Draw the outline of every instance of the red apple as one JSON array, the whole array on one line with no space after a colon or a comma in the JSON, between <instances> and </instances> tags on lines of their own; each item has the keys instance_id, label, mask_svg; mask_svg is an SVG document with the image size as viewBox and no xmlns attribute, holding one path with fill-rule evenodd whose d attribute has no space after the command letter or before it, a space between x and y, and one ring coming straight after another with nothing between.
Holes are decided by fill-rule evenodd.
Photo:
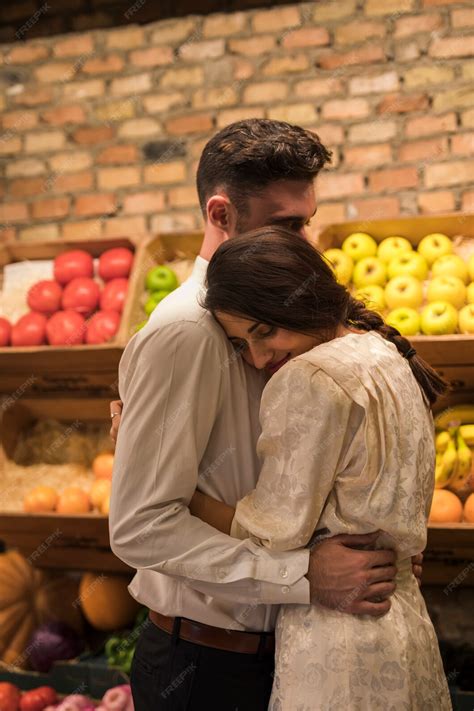
<instances>
[{"instance_id":1,"label":"red apple","mask_svg":"<svg viewBox=\"0 0 474 711\"><path fill-rule=\"evenodd\" d=\"M120 314L116 311L110 310L97 311L92 317L87 324L86 341L89 344L99 344L109 341L116 333L119 327L121 318Z\"/></svg>"},{"instance_id":2,"label":"red apple","mask_svg":"<svg viewBox=\"0 0 474 711\"><path fill-rule=\"evenodd\" d=\"M128 279L124 278L116 278L111 280L105 285L100 298L100 308L106 311L113 310L121 313L123 309L128 288Z\"/></svg>"},{"instance_id":3,"label":"red apple","mask_svg":"<svg viewBox=\"0 0 474 711\"><path fill-rule=\"evenodd\" d=\"M44 314L36 312L29 312L23 316L13 325L11 333L11 343L13 347L24 346L35 346L44 345L46 338L46 329L47 319Z\"/></svg>"},{"instance_id":4,"label":"red apple","mask_svg":"<svg viewBox=\"0 0 474 711\"><path fill-rule=\"evenodd\" d=\"M58 282L53 280L42 280L33 285L29 290L27 296L27 303L31 310L47 314L49 315L60 309L61 305L62 288Z\"/></svg>"},{"instance_id":5,"label":"red apple","mask_svg":"<svg viewBox=\"0 0 474 711\"><path fill-rule=\"evenodd\" d=\"M97 308L100 296L100 288L97 282L90 278L86 277L77 277L72 280L65 286L62 298L62 310L72 310L82 314L87 317Z\"/></svg>"},{"instance_id":6,"label":"red apple","mask_svg":"<svg viewBox=\"0 0 474 711\"><path fill-rule=\"evenodd\" d=\"M133 253L130 249L124 248L112 248L104 252L99 259L98 271L99 275L105 282L115 278L125 278L129 276L133 261Z\"/></svg>"},{"instance_id":7,"label":"red apple","mask_svg":"<svg viewBox=\"0 0 474 711\"><path fill-rule=\"evenodd\" d=\"M57 256L54 261L54 275L56 280L61 284L65 284L78 277L93 277L93 259L91 255L83 250L71 250Z\"/></svg>"},{"instance_id":8,"label":"red apple","mask_svg":"<svg viewBox=\"0 0 474 711\"><path fill-rule=\"evenodd\" d=\"M81 344L84 342L86 327L86 322L83 316L75 311L69 310L57 311L47 322L46 327L46 332L48 343L54 346L64 345L69 346Z\"/></svg>"}]
</instances>

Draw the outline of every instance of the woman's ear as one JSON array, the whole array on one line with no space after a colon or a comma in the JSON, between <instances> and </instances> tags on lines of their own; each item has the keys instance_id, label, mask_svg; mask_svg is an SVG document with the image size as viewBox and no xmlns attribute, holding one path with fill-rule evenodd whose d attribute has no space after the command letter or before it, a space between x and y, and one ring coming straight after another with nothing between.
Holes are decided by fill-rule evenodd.
<instances>
[{"instance_id":1,"label":"woman's ear","mask_svg":"<svg viewBox=\"0 0 474 711\"><path fill-rule=\"evenodd\" d=\"M215 194L207 202L207 221L216 228L225 233L226 237L231 237L236 234L237 214L236 209L227 196L222 194Z\"/></svg>"}]
</instances>

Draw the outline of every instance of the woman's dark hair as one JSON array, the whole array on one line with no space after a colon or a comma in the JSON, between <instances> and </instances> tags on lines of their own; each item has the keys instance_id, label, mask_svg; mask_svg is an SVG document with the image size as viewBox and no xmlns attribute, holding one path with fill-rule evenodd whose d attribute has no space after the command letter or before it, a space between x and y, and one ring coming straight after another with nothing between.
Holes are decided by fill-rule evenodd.
<instances>
[{"instance_id":1,"label":"woman's dark hair","mask_svg":"<svg viewBox=\"0 0 474 711\"><path fill-rule=\"evenodd\" d=\"M246 317L259 322L293 331L307 333L326 331L330 338L340 324L366 331L376 331L395 345L402 356L406 356L415 378L431 404L447 390L447 384L426 362L413 352L411 343L394 328L386 324L380 315L366 307L363 302L353 298L346 288L337 282L328 263L315 247L298 234L281 227L264 227L231 239L220 246L211 259L207 273L207 291L203 305L212 312L221 311Z\"/></svg>"},{"instance_id":2,"label":"woman's dark hair","mask_svg":"<svg viewBox=\"0 0 474 711\"><path fill-rule=\"evenodd\" d=\"M197 188L201 210L205 216L207 199L219 189L225 190L233 203L241 214L246 214L248 198L257 193L271 183L280 180L303 180L312 181L323 167L331 161L331 151L326 148L314 132L288 123L274 120L253 118L233 123L224 128L211 138L204 148L197 169Z\"/></svg>"}]
</instances>

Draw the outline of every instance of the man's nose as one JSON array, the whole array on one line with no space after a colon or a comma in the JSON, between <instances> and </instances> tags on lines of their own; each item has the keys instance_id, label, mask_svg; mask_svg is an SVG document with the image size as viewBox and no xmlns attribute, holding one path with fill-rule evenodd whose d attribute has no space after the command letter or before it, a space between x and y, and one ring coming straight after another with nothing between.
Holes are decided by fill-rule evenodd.
<instances>
[{"instance_id":1,"label":"man's nose","mask_svg":"<svg viewBox=\"0 0 474 711\"><path fill-rule=\"evenodd\" d=\"M250 356L253 364L255 368L259 369L263 369L267 364L271 362L272 355L270 351L263 344L253 343L249 343L248 348L248 353Z\"/></svg>"}]
</instances>

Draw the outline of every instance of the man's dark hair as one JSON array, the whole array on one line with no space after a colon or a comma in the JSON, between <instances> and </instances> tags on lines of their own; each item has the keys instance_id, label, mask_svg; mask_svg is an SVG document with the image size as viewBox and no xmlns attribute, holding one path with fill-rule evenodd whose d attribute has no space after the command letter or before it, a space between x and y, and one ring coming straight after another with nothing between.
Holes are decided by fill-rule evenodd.
<instances>
[{"instance_id":1,"label":"man's dark hair","mask_svg":"<svg viewBox=\"0 0 474 711\"><path fill-rule=\"evenodd\" d=\"M197 171L197 188L201 209L205 217L207 200L219 189L224 190L238 210L245 214L248 197L257 193L271 183L280 180L313 180L319 172L331 159L331 152L321 142L318 136L313 132L291 124L274 120L254 118L240 121L227 126L210 139L204 148Z\"/></svg>"}]
</instances>

